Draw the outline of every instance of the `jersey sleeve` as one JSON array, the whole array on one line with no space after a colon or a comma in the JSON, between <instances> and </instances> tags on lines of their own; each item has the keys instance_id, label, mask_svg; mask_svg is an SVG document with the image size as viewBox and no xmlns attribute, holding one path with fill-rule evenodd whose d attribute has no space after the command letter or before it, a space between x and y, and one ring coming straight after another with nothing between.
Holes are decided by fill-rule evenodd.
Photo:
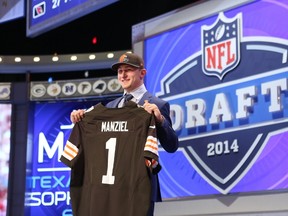
<instances>
[{"instance_id":1,"label":"jersey sleeve","mask_svg":"<svg viewBox=\"0 0 288 216\"><path fill-rule=\"evenodd\" d=\"M64 149L60 158L60 161L64 163L67 166L71 168L73 168L77 163L81 163L82 162L78 160L81 158L82 149L81 151L81 135L80 124L78 123L76 123L73 128L68 140L67 141L65 145Z\"/></svg>"},{"instance_id":2,"label":"jersey sleeve","mask_svg":"<svg viewBox=\"0 0 288 216\"><path fill-rule=\"evenodd\" d=\"M83 148L81 144L82 140L81 139L81 123L76 123L73 128L69 138L66 143L64 150L60 158L60 161L64 163L67 166L71 168L70 179L70 188L74 190L79 190L78 187L83 185L84 169L84 157Z\"/></svg>"},{"instance_id":3,"label":"jersey sleeve","mask_svg":"<svg viewBox=\"0 0 288 216\"><path fill-rule=\"evenodd\" d=\"M156 126L155 119L154 115L151 115L151 117L147 135L147 137L144 149L144 154L146 166L150 168L150 169L153 174L157 174L161 169L161 165L159 164L158 145L157 135L156 130Z\"/></svg>"}]
</instances>

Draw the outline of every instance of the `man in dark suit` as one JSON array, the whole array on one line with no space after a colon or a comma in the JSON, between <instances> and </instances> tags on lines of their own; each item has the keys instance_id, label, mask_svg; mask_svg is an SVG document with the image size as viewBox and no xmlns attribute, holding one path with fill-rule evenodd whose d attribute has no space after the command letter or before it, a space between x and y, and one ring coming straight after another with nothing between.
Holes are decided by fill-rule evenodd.
<instances>
[{"instance_id":1,"label":"man in dark suit","mask_svg":"<svg viewBox=\"0 0 288 216\"><path fill-rule=\"evenodd\" d=\"M169 115L170 111L170 107L169 103L161 99L154 96L148 92L144 84L144 78L147 72L144 66L144 62L142 58L136 54L130 53L125 53L120 57L118 62L112 65L112 70L117 71L118 76L118 80L124 90L124 94L129 94L133 96L131 100L143 106L146 111L152 114L153 113L155 117L157 130L157 136L159 140L161 145L167 152L171 153L175 152L178 148L178 138L174 130L173 131L171 120ZM154 211L154 203L162 201L159 184L158 175L151 175L152 192L151 203L148 215L146 216L152 216ZM124 97L120 97L108 103L105 107L114 108L123 106L124 101ZM70 118L73 123L80 121L84 114L84 110L78 110L72 112Z\"/></svg>"}]
</instances>

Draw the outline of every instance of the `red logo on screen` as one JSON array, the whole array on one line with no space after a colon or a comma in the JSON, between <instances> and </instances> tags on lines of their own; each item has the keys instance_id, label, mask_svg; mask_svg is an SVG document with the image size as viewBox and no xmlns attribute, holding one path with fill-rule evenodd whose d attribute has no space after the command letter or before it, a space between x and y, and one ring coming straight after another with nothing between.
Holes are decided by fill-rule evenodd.
<instances>
[{"instance_id":1,"label":"red logo on screen","mask_svg":"<svg viewBox=\"0 0 288 216\"><path fill-rule=\"evenodd\" d=\"M45 14L46 10L46 3L44 2L42 2L38 4L33 7L33 18L37 18Z\"/></svg>"}]
</instances>

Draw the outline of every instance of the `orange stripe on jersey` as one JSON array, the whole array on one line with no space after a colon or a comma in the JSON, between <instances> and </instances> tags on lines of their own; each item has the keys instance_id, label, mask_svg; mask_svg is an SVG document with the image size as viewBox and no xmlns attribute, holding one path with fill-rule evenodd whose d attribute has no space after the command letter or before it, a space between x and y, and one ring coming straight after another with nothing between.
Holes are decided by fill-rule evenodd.
<instances>
[{"instance_id":1,"label":"orange stripe on jersey","mask_svg":"<svg viewBox=\"0 0 288 216\"><path fill-rule=\"evenodd\" d=\"M66 148L73 152L77 154L78 152L78 150L77 150L72 147L67 143L68 144L64 147Z\"/></svg>"},{"instance_id":2,"label":"orange stripe on jersey","mask_svg":"<svg viewBox=\"0 0 288 216\"><path fill-rule=\"evenodd\" d=\"M148 151L152 153L157 155L158 157L158 143L156 137L150 136L148 136L145 144L144 151Z\"/></svg>"},{"instance_id":3,"label":"orange stripe on jersey","mask_svg":"<svg viewBox=\"0 0 288 216\"><path fill-rule=\"evenodd\" d=\"M146 144L145 147L145 149L148 148L155 150L158 150L158 147L155 147L155 145Z\"/></svg>"},{"instance_id":4,"label":"orange stripe on jersey","mask_svg":"<svg viewBox=\"0 0 288 216\"><path fill-rule=\"evenodd\" d=\"M64 149L64 153L71 157L72 158L74 158L76 156L72 154L65 150Z\"/></svg>"},{"instance_id":5,"label":"orange stripe on jersey","mask_svg":"<svg viewBox=\"0 0 288 216\"><path fill-rule=\"evenodd\" d=\"M152 136L148 136L146 142L145 147L146 149L146 145L148 147L150 147L155 150L158 150L158 143L156 138Z\"/></svg>"},{"instance_id":6,"label":"orange stripe on jersey","mask_svg":"<svg viewBox=\"0 0 288 216\"><path fill-rule=\"evenodd\" d=\"M145 142L149 142L157 144L157 142L155 138L154 139L152 138L147 138L147 141Z\"/></svg>"},{"instance_id":7,"label":"orange stripe on jersey","mask_svg":"<svg viewBox=\"0 0 288 216\"><path fill-rule=\"evenodd\" d=\"M62 154L62 156L71 161L71 160L77 156L78 152L79 151L77 147L68 140L66 143L64 150Z\"/></svg>"}]
</instances>

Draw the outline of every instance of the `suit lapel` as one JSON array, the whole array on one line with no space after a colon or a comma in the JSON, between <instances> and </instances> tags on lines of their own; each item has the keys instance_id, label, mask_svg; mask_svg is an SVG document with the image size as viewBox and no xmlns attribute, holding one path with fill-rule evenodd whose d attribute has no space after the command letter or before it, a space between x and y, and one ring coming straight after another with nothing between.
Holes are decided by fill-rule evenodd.
<instances>
[{"instance_id":1,"label":"suit lapel","mask_svg":"<svg viewBox=\"0 0 288 216\"><path fill-rule=\"evenodd\" d=\"M142 105L140 106L144 105L144 101L147 100L149 101L147 102L151 102L152 96L148 91L147 91L140 100L139 103L139 105Z\"/></svg>"},{"instance_id":2,"label":"suit lapel","mask_svg":"<svg viewBox=\"0 0 288 216\"><path fill-rule=\"evenodd\" d=\"M109 103L107 105L108 108L117 108L117 107L119 103L122 98L123 97L118 97L120 98L117 98Z\"/></svg>"}]
</instances>

